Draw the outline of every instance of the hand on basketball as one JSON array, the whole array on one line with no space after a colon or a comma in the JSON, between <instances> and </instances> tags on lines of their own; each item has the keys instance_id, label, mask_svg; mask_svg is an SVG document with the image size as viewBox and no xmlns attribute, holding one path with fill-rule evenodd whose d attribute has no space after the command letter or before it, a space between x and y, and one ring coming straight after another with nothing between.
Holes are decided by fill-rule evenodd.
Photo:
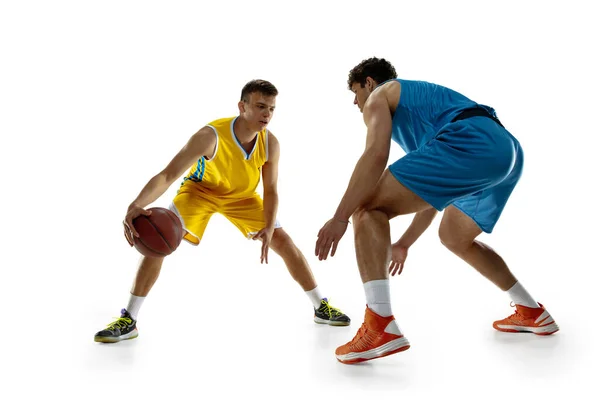
<instances>
[{"instance_id":1,"label":"hand on basketball","mask_svg":"<svg viewBox=\"0 0 600 400\"><path fill-rule=\"evenodd\" d=\"M315 256L318 256L319 260L326 260L331 250L331 256L334 256L339 242L345 233L348 225L348 221L332 218L322 227L318 234L318 238L315 249Z\"/></svg>"},{"instance_id":2,"label":"hand on basketball","mask_svg":"<svg viewBox=\"0 0 600 400\"><path fill-rule=\"evenodd\" d=\"M268 253L269 247L274 231L274 227L266 227L262 229L251 238L254 240L262 240L261 255L261 265L264 261L268 265Z\"/></svg>"},{"instance_id":3,"label":"hand on basketball","mask_svg":"<svg viewBox=\"0 0 600 400\"><path fill-rule=\"evenodd\" d=\"M389 273L393 276L401 274L403 270L405 261L407 257L408 251L408 247L403 246L396 243L392 245L392 259L389 266Z\"/></svg>"},{"instance_id":4,"label":"hand on basketball","mask_svg":"<svg viewBox=\"0 0 600 400\"><path fill-rule=\"evenodd\" d=\"M140 215L150 215L152 212L144 209L136 205L132 204L128 209L127 213L123 222L124 228L124 232L126 239L131 246L135 245L134 244L134 237L139 237L138 233L135 229L133 224L133 220Z\"/></svg>"}]
</instances>

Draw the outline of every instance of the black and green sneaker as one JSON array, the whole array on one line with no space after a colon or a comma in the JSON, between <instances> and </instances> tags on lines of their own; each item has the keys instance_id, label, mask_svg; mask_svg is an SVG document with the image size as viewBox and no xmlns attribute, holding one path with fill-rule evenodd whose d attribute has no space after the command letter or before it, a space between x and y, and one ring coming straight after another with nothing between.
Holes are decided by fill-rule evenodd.
<instances>
[{"instance_id":1,"label":"black and green sneaker","mask_svg":"<svg viewBox=\"0 0 600 400\"><path fill-rule=\"evenodd\" d=\"M338 309L331 306L326 298L321 300L321 304L319 308L315 309L314 320L317 323L322 324L326 324L336 326L346 326L350 324L350 318Z\"/></svg>"},{"instance_id":2,"label":"black and green sneaker","mask_svg":"<svg viewBox=\"0 0 600 400\"><path fill-rule=\"evenodd\" d=\"M94 342L111 343L115 343L124 340L137 338L138 332L136 325L136 322L131 316L127 310L123 309L121 311L121 317L107 326L107 328L97 333L94 338Z\"/></svg>"}]
</instances>

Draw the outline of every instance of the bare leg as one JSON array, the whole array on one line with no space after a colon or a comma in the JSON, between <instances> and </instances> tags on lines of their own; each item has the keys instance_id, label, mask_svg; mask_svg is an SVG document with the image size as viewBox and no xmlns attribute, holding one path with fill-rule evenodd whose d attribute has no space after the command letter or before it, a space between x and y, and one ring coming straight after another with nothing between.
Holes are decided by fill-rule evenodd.
<instances>
[{"instance_id":1,"label":"bare leg","mask_svg":"<svg viewBox=\"0 0 600 400\"><path fill-rule=\"evenodd\" d=\"M317 284L307 261L301 251L296 246L289 235L281 228L277 228L274 232L270 245L270 248L278 254L283 260L286 265L291 276L301 286L304 291L309 291L315 288Z\"/></svg>"},{"instance_id":2,"label":"bare leg","mask_svg":"<svg viewBox=\"0 0 600 400\"><path fill-rule=\"evenodd\" d=\"M144 297L146 297L152 287L160 274L163 258L158 258L142 257L140 261L137 273L132 286L130 300L126 309L129 314L122 314L121 318L111 324L106 328L96 334L94 338L95 342L110 343L115 343L123 340L136 338L139 335L136 327L137 313L142 303Z\"/></svg>"},{"instance_id":3,"label":"bare leg","mask_svg":"<svg viewBox=\"0 0 600 400\"><path fill-rule=\"evenodd\" d=\"M398 215L413 213L432 208L429 204L405 187L387 170L378 183L375 194L365 206L353 215L357 261L365 292L367 306L363 325L352 340L336 349L336 356L342 363L354 363L385 356L407 350L411 345L404 336L392 313L389 283L389 264L391 256L391 244L389 220Z\"/></svg>"},{"instance_id":4,"label":"bare leg","mask_svg":"<svg viewBox=\"0 0 600 400\"><path fill-rule=\"evenodd\" d=\"M358 266L363 283L373 280L388 279L388 269L391 256L391 244L389 220L399 215L414 213L432 207L430 205L404 186L386 169L379 182L374 196L366 206L353 215L353 221L355 237L355 244Z\"/></svg>"},{"instance_id":5,"label":"bare leg","mask_svg":"<svg viewBox=\"0 0 600 400\"><path fill-rule=\"evenodd\" d=\"M146 297L156 281L160 273L164 258L153 258L145 256L141 258L136 276L131 290L131 294L141 297Z\"/></svg>"},{"instance_id":6,"label":"bare leg","mask_svg":"<svg viewBox=\"0 0 600 400\"><path fill-rule=\"evenodd\" d=\"M326 324L336 326L345 326L350 324L350 318L321 297L322 293L317 288L317 284L309 265L303 254L295 245L290 237L281 227L274 231L270 246L284 261L290 274L293 278L302 288L308 296L312 303L315 310L314 321L320 324Z\"/></svg>"},{"instance_id":7,"label":"bare leg","mask_svg":"<svg viewBox=\"0 0 600 400\"><path fill-rule=\"evenodd\" d=\"M489 246L474 239L482 232L472 219L452 205L445 210L439 230L439 237L443 244L451 251L473 267L481 274L502 290L505 291L511 288L517 281L502 258Z\"/></svg>"},{"instance_id":8,"label":"bare leg","mask_svg":"<svg viewBox=\"0 0 600 400\"><path fill-rule=\"evenodd\" d=\"M375 280L388 279L388 270L387 266L391 257L391 249L390 226L388 216L384 212L376 210L368 211L361 210L353 215L353 219L356 256L360 274L363 283Z\"/></svg>"}]
</instances>

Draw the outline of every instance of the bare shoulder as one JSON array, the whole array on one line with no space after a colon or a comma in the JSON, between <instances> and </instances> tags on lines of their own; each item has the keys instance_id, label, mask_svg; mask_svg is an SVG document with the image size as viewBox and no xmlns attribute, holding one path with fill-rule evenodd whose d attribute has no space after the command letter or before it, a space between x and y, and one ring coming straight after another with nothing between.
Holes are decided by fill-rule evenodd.
<instances>
[{"instance_id":1,"label":"bare shoulder","mask_svg":"<svg viewBox=\"0 0 600 400\"><path fill-rule=\"evenodd\" d=\"M173 181L179 177L197 160L201 157L211 157L214 155L217 138L212 128L205 126L191 136L184 146L171 161L163 171L170 181Z\"/></svg>"},{"instance_id":2,"label":"bare shoulder","mask_svg":"<svg viewBox=\"0 0 600 400\"><path fill-rule=\"evenodd\" d=\"M397 80L394 79L387 82L382 85L381 88L388 96L391 95L399 95L401 90L401 83Z\"/></svg>"},{"instance_id":3,"label":"bare shoulder","mask_svg":"<svg viewBox=\"0 0 600 400\"><path fill-rule=\"evenodd\" d=\"M217 141L217 136L214 129L207 125L198 130L194 135L192 135L188 143L188 147L190 147L190 151L195 152L199 152L203 156L210 158L212 158L214 154Z\"/></svg>"},{"instance_id":4,"label":"bare shoulder","mask_svg":"<svg viewBox=\"0 0 600 400\"><path fill-rule=\"evenodd\" d=\"M392 113L394 113L399 102L401 91L401 83L396 80L390 80L378 88L381 92L380 96L384 97L389 108Z\"/></svg>"},{"instance_id":5,"label":"bare shoulder","mask_svg":"<svg viewBox=\"0 0 600 400\"><path fill-rule=\"evenodd\" d=\"M271 131L267 131L268 139L267 137L269 148L273 147L278 149L279 147L279 142L277 138Z\"/></svg>"},{"instance_id":6,"label":"bare shoulder","mask_svg":"<svg viewBox=\"0 0 600 400\"><path fill-rule=\"evenodd\" d=\"M279 142L277 138L271 131L267 130L267 142L268 160L274 160L278 159L279 155L280 147Z\"/></svg>"},{"instance_id":7,"label":"bare shoulder","mask_svg":"<svg viewBox=\"0 0 600 400\"><path fill-rule=\"evenodd\" d=\"M384 110L388 110L393 114L398 103L400 90L400 83L397 81L389 81L376 88L369 96L365 104L363 114L366 118L374 113L380 113Z\"/></svg>"},{"instance_id":8,"label":"bare shoulder","mask_svg":"<svg viewBox=\"0 0 600 400\"><path fill-rule=\"evenodd\" d=\"M192 138L196 138L205 141L212 141L216 142L216 134L215 129L208 125L205 125L205 126L198 130L192 137Z\"/></svg>"}]
</instances>

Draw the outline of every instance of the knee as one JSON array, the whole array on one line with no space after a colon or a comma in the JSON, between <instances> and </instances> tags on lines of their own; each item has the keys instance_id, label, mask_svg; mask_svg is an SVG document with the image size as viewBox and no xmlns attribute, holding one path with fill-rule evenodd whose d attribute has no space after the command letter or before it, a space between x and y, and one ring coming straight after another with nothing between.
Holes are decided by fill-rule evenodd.
<instances>
[{"instance_id":1,"label":"knee","mask_svg":"<svg viewBox=\"0 0 600 400\"><path fill-rule=\"evenodd\" d=\"M296 247L291 238L282 228L278 228L274 230L273 235L271 239L270 247L279 254L287 253L295 251Z\"/></svg>"},{"instance_id":2,"label":"knee","mask_svg":"<svg viewBox=\"0 0 600 400\"><path fill-rule=\"evenodd\" d=\"M356 225L360 223L360 221L364 219L367 211L363 208L358 208L354 213L351 218L353 224Z\"/></svg>"},{"instance_id":3,"label":"knee","mask_svg":"<svg viewBox=\"0 0 600 400\"><path fill-rule=\"evenodd\" d=\"M474 240L466 238L460 236L456 231L442 225L441 225L438 233L441 243L448 249L452 252L458 255L464 253L472 244Z\"/></svg>"},{"instance_id":4,"label":"knee","mask_svg":"<svg viewBox=\"0 0 600 400\"><path fill-rule=\"evenodd\" d=\"M364 207L360 207L352 216L352 225L353 223L355 229L365 225L366 224L372 219L374 210Z\"/></svg>"},{"instance_id":5,"label":"knee","mask_svg":"<svg viewBox=\"0 0 600 400\"><path fill-rule=\"evenodd\" d=\"M368 227L375 223L379 223L383 221L389 221L390 217L383 209L376 207L363 206L358 209L351 217L353 226L355 230Z\"/></svg>"}]
</instances>

